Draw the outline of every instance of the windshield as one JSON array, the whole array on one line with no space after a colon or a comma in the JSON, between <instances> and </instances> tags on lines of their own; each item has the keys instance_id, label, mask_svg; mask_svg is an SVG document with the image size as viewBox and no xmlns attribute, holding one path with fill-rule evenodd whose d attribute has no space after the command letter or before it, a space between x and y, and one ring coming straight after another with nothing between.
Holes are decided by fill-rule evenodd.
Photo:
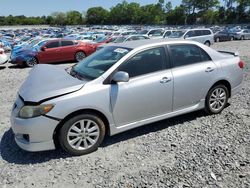
<instances>
[{"instance_id":1,"label":"windshield","mask_svg":"<svg viewBox=\"0 0 250 188\"><path fill-rule=\"evenodd\" d=\"M182 37L185 33L185 31L173 31L171 35L169 35L169 38L178 38Z\"/></svg>"},{"instance_id":2,"label":"windshield","mask_svg":"<svg viewBox=\"0 0 250 188\"><path fill-rule=\"evenodd\" d=\"M76 72L80 77L85 78L92 80L97 78L107 71L107 70L117 62L130 51L131 51L131 49L125 48L116 47L112 46L108 46L100 49L90 56L85 59L81 62L74 66L71 71L71 75L75 75Z\"/></svg>"}]
</instances>

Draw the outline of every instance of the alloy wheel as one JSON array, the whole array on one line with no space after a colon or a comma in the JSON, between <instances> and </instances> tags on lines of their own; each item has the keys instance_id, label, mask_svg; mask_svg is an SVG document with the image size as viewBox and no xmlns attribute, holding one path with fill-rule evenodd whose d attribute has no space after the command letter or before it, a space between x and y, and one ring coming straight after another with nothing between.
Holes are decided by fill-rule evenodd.
<instances>
[{"instance_id":1,"label":"alloy wheel","mask_svg":"<svg viewBox=\"0 0 250 188\"><path fill-rule=\"evenodd\" d=\"M36 58L34 57L29 58L26 62L26 65L30 67L32 67L36 65L38 63Z\"/></svg>"},{"instance_id":2,"label":"alloy wheel","mask_svg":"<svg viewBox=\"0 0 250 188\"><path fill-rule=\"evenodd\" d=\"M209 105L211 109L212 110L216 112L221 110L224 107L227 100L227 95L225 90L223 89L225 88L216 88L212 93L209 99Z\"/></svg>"},{"instance_id":3,"label":"alloy wheel","mask_svg":"<svg viewBox=\"0 0 250 188\"><path fill-rule=\"evenodd\" d=\"M86 56L84 52L78 52L77 51L76 56L75 58L77 62L82 61Z\"/></svg>"},{"instance_id":4,"label":"alloy wheel","mask_svg":"<svg viewBox=\"0 0 250 188\"><path fill-rule=\"evenodd\" d=\"M91 147L96 144L99 138L100 134L100 130L98 125L93 121L89 119L84 119L78 121L71 126L67 134L67 141L69 145L73 148L77 150L85 150Z\"/></svg>"}]
</instances>

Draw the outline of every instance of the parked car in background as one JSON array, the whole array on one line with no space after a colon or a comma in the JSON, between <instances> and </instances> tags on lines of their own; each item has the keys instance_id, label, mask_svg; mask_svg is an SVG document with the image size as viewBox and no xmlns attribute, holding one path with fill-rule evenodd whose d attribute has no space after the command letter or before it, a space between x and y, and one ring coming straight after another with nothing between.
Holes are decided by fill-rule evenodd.
<instances>
[{"instance_id":1,"label":"parked car in background","mask_svg":"<svg viewBox=\"0 0 250 188\"><path fill-rule=\"evenodd\" d=\"M179 38L183 39L196 41L206 45L209 46L213 44L214 44L214 36L213 32L209 29L189 29L185 30L180 30L172 31L172 34L167 37L170 38Z\"/></svg>"},{"instance_id":2,"label":"parked car in background","mask_svg":"<svg viewBox=\"0 0 250 188\"><path fill-rule=\"evenodd\" d=\"M153 29L143 30L138 33L138 34L148 36L146 37L155 38L162 38L165 31L165 30L161 28L159 29Z\"/></svg>"},{"instance_id":3,"label":"parked car in background","mask_svg":"<svg viewBox=\"0 0 250 188\"><path fill-rule=\"evenodd\" d=\"M243 68L244 64L236 53L216 51L198 42L160 39L161 40L143 40L107 45L71 68L66 70L50 65L39 65L34 68L19 90L17 98L12 109L11 122L16 143L25 150L32 151L52 150L56 148L56 143L60 143L63 149L73 155L82 155L95 151L102 142L106 135L113 135L147 124L194 111L203 109L210 114L219 114L227 105L228 99L240 91L243 78Z\"/></svg>"},{"instance_id":4,"label":"parked car in background","mask_svg":"<svg viewBox=\"0 0 250 188\"><path fill-rule=\"evenodd\" d=\"M3 39L0 39L0 48L3 48L5 52L9 52L13 49L12 48L11 44L7 41Z\"/></svg>"},{"instance_id":5,"label":"parked car in background","mask_svg":"<svg viewBox=\"0 0 250 188\"><path fill-rule=\"evenodd\" d=\"M0 48L0 65L4 64L8 62L8 58L7 54L6 54L4 49L2 48Z\"/></svg>"},{"instance_id":6,"label":"parked car in background","mask_svg":"<svg viewBox=\"0 0 250 188\"><path fill-rule=\"evenodd\" d=\"M216 33L215 32L214 38L215 42L228 41L232 41L234 40L234 36L232 34L229 30L222 30L224 31L220 31Z\"/></svg>"},{"instance_id":7,"label":"parked car in background","mask_svg":"<svg viewBox=\"0 0 250 188\"><path fill-rule=\"evenodd\" d=\"M85 43L77 41L64 39L51 39L49 40L44 40L40 42L36 45L30 48L25 49L15 54L15 56L11 56L11 58L10 63L15 64L22 65L26 65L30 67L31 67L37 64L50 63L68 61L72 61L74 60L78 62L82 60L87 56L91 54L96 51L96 47L89 43Z\"/></svg>"},{"instance_id":8,"label":"parked car in background","mask_svg":"<svg viewBox=\"0 0 250 188\"><path fill-rule=\"evenodd\" d=\"M231 36L235 37L234 38L234 39L241 40L250 39L250 30L246 29L242 29L244 30L238 30L232 31Z\"/></svg>"},{"instance_id":9,"label":"parked car in background","mask_svg":"<svg viewBox=\"0 0 250 188\"><path fill-rule=\"evenodd\" d=\"M128 36L121 36L116 38L113 42L114 43L120 43L129 41L140 40L150 39L150 38L144 35L130 35Z\"/></svg>"},{"instance_id":10,"label":"parked car in background","mask_svg":"<svg viewBox=\"0 0 250 188\"><path fill-rule=\"evenodd\" d=\"M163 38L169 38L169 36L171 36L175 30L165 30L165 32L163 34Z\"/></svg>"}]
</instances>

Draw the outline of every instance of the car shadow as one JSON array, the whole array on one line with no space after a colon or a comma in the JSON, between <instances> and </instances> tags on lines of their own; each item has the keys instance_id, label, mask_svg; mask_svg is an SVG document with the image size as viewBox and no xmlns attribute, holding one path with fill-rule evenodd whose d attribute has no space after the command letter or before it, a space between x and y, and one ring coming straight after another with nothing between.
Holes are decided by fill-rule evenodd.
<instances>
[{"instance_id":1,"label":"car shadow","mask_svg":"<svg viewBox=\"0 0 250 188\"><path fill-rule=\"evenodd\" d=\"M154 132L156 132L160 131L169 127L175 126L182 123L194 120L200 117L207 116L209 116L202 110L194 112L178 116L168 119L149 124L118 134L111 137L106 138L103 143L100 147L106 147L113 144L121 142L125 140L127 140Z\"/></svg>"},{"instance_id":2,"label":"car shadow","mask_svg":"<svg viewBox=\"0 0 250 188\"><path fill-rule=\"evenodd\" d=\"M11 65L7 67L10 69L23 69L27 67L20 65L19 65Z\"/></svg>"},{"instance_id":3,"label":"car shadow","mask_svg":"<svg viewBox=\"0 0 250 188\"><path fill-rule=\"evenodd\" d=\"M69 154L68 154L60 148L52 151L36 152L28 152L23 150L18 147L14 140L14 135L11 129L7 130L1 138L0 147L0 155L2 159L10 163L19 164L30 164L43 163L50 160L55 159L73 157ZM202 111L194 112L169 119L150 124L130 130L120 134L110 137L106 137L104 141L100 147L105 147L127 140L134 138L154 132L160 131L169 127L177 125L187 121L191 121L198 118L207 115Z\"/></svg>"},{"instance_id":4,"label":"car shadow","mask_svg":"<svg viewBox=\"0 0 250 188\"><path fill-rule=\"evenodd\" d=\"M2 70L6 68L5 66L0 66L0 70Z\"/></svg>"}]
</instances>

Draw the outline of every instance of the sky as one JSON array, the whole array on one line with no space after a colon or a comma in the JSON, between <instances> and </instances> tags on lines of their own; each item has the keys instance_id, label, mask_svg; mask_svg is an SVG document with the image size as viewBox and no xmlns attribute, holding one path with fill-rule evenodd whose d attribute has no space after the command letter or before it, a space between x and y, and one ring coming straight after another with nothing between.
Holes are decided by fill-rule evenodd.
<instances>
[{"instance_id":1,"label":"sky","mask_svg":"<svg viewBox=\"0 0 250 188\"><path fill-rule=\"evenodd\" d=\"M122 2L122 0L0 0L0 16L5 16L10 15L17 16L15 15L36 16L49 15L54 12L65 12L73 10L76 10L80 12L87 11L88 8L99 6L108 9L117 4ZM153 3L157 3L159 1L157 0L127 0L127 2L136 2L141 4L142 5ZM174 7L180 4L181 0L175 0L171 2Z\"/></svg>"}]
</instances>

